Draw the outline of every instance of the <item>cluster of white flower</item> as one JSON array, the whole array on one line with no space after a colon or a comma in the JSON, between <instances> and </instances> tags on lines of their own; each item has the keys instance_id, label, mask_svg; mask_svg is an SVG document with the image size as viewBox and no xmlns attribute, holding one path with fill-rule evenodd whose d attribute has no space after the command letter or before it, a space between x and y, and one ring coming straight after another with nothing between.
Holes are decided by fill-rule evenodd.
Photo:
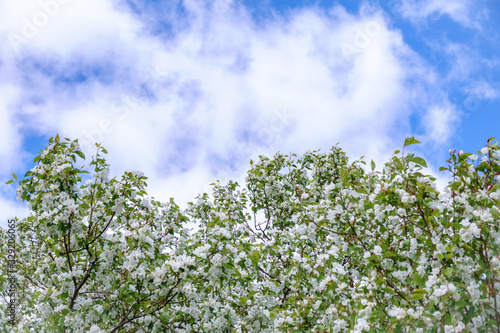
<instances>
[{"instance_id":1,"label":"cluster of white flower","mask_svg":"<svg viewBox=\"0 0 500 333\"><path fill-rule=\"evenodd\" d=\"M460 229L459 233L463 241L468 243L469 242L475 237L479 237L480 235L480 230L475 222L471 223L467 220L464 220L464 221L460 223L464 226Z\"/></svg>"},{"instance_id":2,"label":"cluster of white flower","mask_svg":"<svg viewBox=\"0 0 500 333\"><path fill-rule=\"evenodd\" d=\"M192 332L196 331L275 332L398 332L403 331L486 332L498 326L500 295L500 243L499 162L498 145L492 144L482 149L479 156L452 151L448 168L455 176L456 181L438 192L433 178L422 174L422 160L410 154L402 158L396 156L380 171L366 173L361 162L349 163L344 153L335 146L329 153L309 152L299 158L278 154L273 158L261 157L248 173L246 190L236 183L216 184L212 196L201 194L184 212L174 202L160 204L145 194L145 175L137 171L125 173L121 181L109 176L109 167L102 157L103 147L90 165L95 167L94 179L83 183L72 165L79 145L56 142L43 152L29 178L21 181L17 192L20 199L28 201L33 214L21 222L19 261L25 263L20 272L23 294L18 310L22 315L11 331L57 331L60 327L77 332L101 332L127 330L142 327L137 332ZM3 302L0 313L0 331L8 326ZM191 220L199 227L191 233L185 224Z\"/></svg>"}]
</instances>

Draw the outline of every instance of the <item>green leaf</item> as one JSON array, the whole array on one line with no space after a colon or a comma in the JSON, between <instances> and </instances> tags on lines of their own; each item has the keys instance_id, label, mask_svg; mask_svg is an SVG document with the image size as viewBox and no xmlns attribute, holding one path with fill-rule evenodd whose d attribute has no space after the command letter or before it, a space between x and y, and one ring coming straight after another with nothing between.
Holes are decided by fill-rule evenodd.
<instances>
[{"instance_id":1,"label":"green leaf","mask_svg":"<svg viewBox=\"0 0 500 333\"><path fill-rule=\"evenodd\" d=\"M424 167L427 167L427 163L426 162L423 158L419 157L415 157L410 160L416 163Z\"/></svg>"},{"instance_id":2,"label":"green leaf","mask_svg":"<svg viewBox=\"0 0 500 333\"><path fill-rule=\"evenodd\" d=\"M371 170L374 171L376 166L374 161L372 159L371 164Z\"/></svg>"},{"instance_id":3,"label":"green leaf","mask_svg":"<svg viewBox=\"0 0 500 333\"><path fill-rule=\"evenodd\" d=\"M491 325L497 325L497 321L496 319L492 319L486 322L488 323L486 324Z\"/></svg>"},{"instance_id":4,"label":"green leaf","mask_svg":"<svg viewBox=\"0 0 500 333\"><path fill-rule=\"evenodd\" d=\"M6 184L10 184L14 182L14 180L10 180L6 182Z\"/></svg>"},{"instance_id":5,"label":"green leaf","mask_svg":"<svg viewBox=\"0 0 500 333\"><path fill-rule=\"evenodd\" d=\"M435 192L435 189L431 186L427 186L424 188L424 192L428 193L433 192Z\"/></svg>"},{"instance_id":6,"label":"green leaf","mask_svg":"<svg viewBox=\"0 0 500 333\"><path fill-rule=\"evenodd\" d=\"M496 210L496 207L492 207L490 210L490 213L495 217L500 217L500 212L497 208Z\"/></svg>"},{"instance_id":7,"label":"green leaf","mask_svg":"<svg viewBox=\"0 0 500 333\"><path fill-rule=\"evenodd\" d=\"M59 135L57 134L55 138L55 142L58 143L59 143L60 139Z\"/></svg>"},{"instance_id":8,"label":"green leaf","mask_svg":"<svg viewBox=\"0 0 500 333\"><path fill-rule=\"evenodd\" d=\"M418 144L421 142L417 140L412 136L413 137L407 137L405 140L404 145L405 147L413 144Z\"/></svg>"},{"instance_id":9,"label":"green leaf","mask_svg":"<svg viewBox=\"0 0 500 333\"><path fill-rule=\"evenodd\" d=\"M418 293L412 295L407 299L412 300L420 300L424 298L424 294Z\"/></svg>"},{"instance_id":10,"label":"green leaf","mask_svg":"<svg viewBox=\"0 0 500 333\"><path fill-rule=\"evenodd\" d=\"M353 311L351 315L350 321L351 325L350 324L351 329L355 329L354 328L356 322L356 318L357 312L355 311Z\"/></svg>"},{"instance_id":11,"label":"green leaf","mask_svg":"<svg viewBox=\"0 0 500 333\"><path fill-rule=\"evenodd\" d=\"M83 159L85 159L85 155L80 151L75 151L76 154Z\"/></svg>"},{"instance_id":12,"label":"green leaf","mask_svg":"<svg viewBox=\"0 0 500 333\"><path fill-rule=\"evenodd\" d=\"M413 294L419 293L422 294L427 294L428 292L424 289L417 289L413 291Z\"/></svg>"},{"instance_id":13,"label":"green leaf","mask_svg":"<svg viewBox=\"0 0 500 333\"><path fill-rule=\"evenodd\" d=\"M384 287L382 288L381 288L384 292L394 295L395 293L395 291L393 289Z\"/></svg>"},{"instance_id":14,"label":"green leaf","mask_svg":"<svg viewBox=\"0 0 500 333\"><path fill-rule=\"evenodd\" d=\"M12 175L14 178L15 179L17 180L17 177L13 172Z\"/></svg>"},{"instance_id":15,"label":"green leaf","mask_svg":"<svg viewBox=\"0 0 500 333\"><path fill-rule=\"evenodd\" d=\"M258 263L260 259L260 254L258 250L254 250L249 256L254 266L256 266Z\"/></svg>"},{"instance_id":16,"label":"green leaf","mask_svg":"<svg viewBox=\"0 0 500 333\"><path fill-rule=\"evenodd\" d=\"M49 318L53 320L54 320L54 326L56 326L57 328L60 318L61 317L56 314L54 314L49 317Z\"/></svg>"}]
</instances>

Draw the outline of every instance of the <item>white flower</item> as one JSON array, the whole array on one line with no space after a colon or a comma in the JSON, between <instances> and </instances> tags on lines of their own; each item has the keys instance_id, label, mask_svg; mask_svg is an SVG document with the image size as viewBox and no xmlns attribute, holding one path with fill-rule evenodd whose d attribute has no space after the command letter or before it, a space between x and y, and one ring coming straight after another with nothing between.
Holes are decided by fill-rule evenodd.
<instances>
[{"instance_id":1,"label":"white flower","mask_svg":"<svg viewBox=\"0 0 500 333\"><path fill-rule=\"evenodd\" d=\"M471 229L469 228L464 228L460 229L459 233L463 241L468 243L469 242L473 239L473 235Z\"/></svg>"},{"instance_id":2,"label":"white flower","mask_svg":"<svg viewBox=\"0 0 500 333\"><path fill-rule=\"evenodd\" d=\"M165 268L161 267L163 268L156 267L155 272L152 274L154 279L153 283L158 286L161 283L165 276L166 271Z\"/></svg>"},{"instance_id":3,"label":"white flower","mask_svg":"<svg viewBox=\"0 0 500 333\"><path fill-rule=\"evenodd\" d=\"M197 247L193 252L193 254L203 259L205 259L207 255L207 251L212 247L208 244L205 244L205 245L201 247Z\"/></svg>"},{"instance_id":4,"label":"white flower","mask_svg":"<svg viewBox=\"0 0 500 333\"><path fill-rule=\"evenodd\" d=\"M394 317L396 317L396 319L400 320L406 316L406 310L398 307L395 307L391 309L390 308L388 312L389 316Z\"/></svg>"},{"instance_id":5,"label":"white flower","mask_svg":"<svg viewBox=\"0 0 500 333\"><path fill-rule=\"evenodd\" d=\"M335 188L335 184L332 183L328 185L325 185L325 193L328 195L331 191L332 190Z\"/></svg>"},{"instance_id":6,"label":"white flower","mask_svg":"<svg viewBox=\"0 0 500 333\"><path fill-rule=\"evenodd\" d=\"M91 326L89 332L90 333L103 333L104 331L100 329L97 325L95 325L95 324Z\"/></svg>"},{"instance_id":7,"label":"white flower","mask_svg":"<svg viewBox=\"0 0 500 333\"><path fill-rule=\"evenodd\" d=\"M490 264L491 262L491 268L494 269L498 269L500 266L500 262L499 258L495 257L491 260Z\"/></svg>"},{"instance_id":8,"label":"white flower","mask_svg":"<svg viewBox=\"0 0 500 333\"><path fill-rule=\"evenodd\" d=\"M491 222L493 221L493 217L489 209L481 209L477 210L474 210L473 213L475 215L483 221L487 222Z\"/></svg>"},{"instance_id":9,"label":"white flower","mask_svg":"<svg viewBox=\"0 0 500 333\"><path fill-rule=\"evenodd\" d=\"M487 154L489 150L488 147L484 147L481 149L481 153L483 154Z\"/></svg>"},{"instance_id":10,"label":"white flower","mask_svg":"<svg viewBox=\"0 0 500 333\"><path fill-rule=\"evenodd\" d=\"M216 266L219 265L222 261L222 255L219 253L216 254L212 257L210 261Z\"/></svg>"},{"instance_id":11,"label":"white flower","mask_svg":"<svg viewBox=\"0 0 500 333\"><path fill-rule=\"evenodd\" d=\"M476 237L476 238L480 236L480 233L481 231L478 227L476 223L471 223L471 225L469 227L474 237Z\"/></svg>"},{"instance_id":12,"label":"white flower","mask_svg":"<svg viewBox=\"0 0 500 333\"><path fill-rule=\"evenodd\" d=\"M196 288L189 282L187 282L182 288L183 292L187 295L189 296L193 294L196 290Z\"/></svg>"},{"instance_id":13,"label":"white flower","mask_svg":"<svg viewBox=\"0 0 500 333\"><path fill-rule=\"evenodd\" d=\"M410 242L410 247L411 251L413 251L417 248L418 244L418 241L414 238L412 238Z\"/></svg>"},{"instance_id":14,"label":"white flower","mask_svg":"<svg viewBox=\"0 0 500 333\"><path fill-rule=\"evenodd\" d=\"M445 252L445 246L443 244L439 243L436 247L436 249L437 249L439 253Z\"/></svg>"},{"instance_id":15,"label":"white flower","mask_svg":"<svg viewBox=\"0 0 500 333\"><path fill-rule=\"evenodd\" d=\"M191 265L194 265L195 260L194 257L192 257L184 255L181 255L167 262L171 267L174 272L178 272L179 268L184 268ZM221 254L215 254L217 255L215 256L219 255Z\"/></svg>"},{"instance_id":16,"label":"white flower","mask_svg":"<svg viewBox=\"0 0 500 333\"><path fill-rule=\"evenodd\" d=\"M66 308L66 306L62 304L60 305L58 305L55 309L54 307L54 312L59 312Z\"/></svg>"},{"instance_id":17,"label":"white flower","mask_svg":"<svg viewBox=\"0 0 500 333\"><path fill-rule=\"evenodd\" d=\"M145 174L141 171L137 171L138 170L134 171L131 171L130 173L135 176L139 177L143 177L144 175Z\"/></svg>"},{"instance_id":18,"label":"white flower","mask_svg":"<svg viewBox=\"0 0 500 333\"><path fill-rule=\"evenodd\" d=\"M430 289L437 281L437 279L436 275L430 275L428 279L425 284L426 284L426 288Z\"/></svg>"},{"instance_id":19,"label":"white flower","mask_svg":"<svg viewBox=\"0 0 500 333\"><path fill-rule=\"evenodd\" d=\"M381 255L382 251L382 248L378 245L376 245L373 250L373 253L376 255Z\"/></svg>"},{"instance_id":20,"label":"white flower","mask_svg":"<svg viewBox=\"0 0 500 333\"><path fill-rule=\"evenodd\" d=\"M395 271L391 273L396 279L400 280L407 276L408 274L409 273L400 270L396 270L398 271Z\"/></svg>"},{"instance_id":21,"label":"white flower","mask_svg":"<svg viewBox=\"0 0 500 333\"><path fill-rule=\"evenodd\" d=\"M441 285L440 287L435 289L433 294L437 297L440 297L444 295L448 292L448 287L445 285Z\"/></svg>"},{"instance_id":22,"label":"white flower","mask_svg":"<svg viewBox=\"0 0 500 333\"><path fill-rule=\"evenodd\" d=\"M455 330L453 326L451 325L445 325L444 329L445 333L451 333L455 332Z\"/></svg>"}]
</instances>

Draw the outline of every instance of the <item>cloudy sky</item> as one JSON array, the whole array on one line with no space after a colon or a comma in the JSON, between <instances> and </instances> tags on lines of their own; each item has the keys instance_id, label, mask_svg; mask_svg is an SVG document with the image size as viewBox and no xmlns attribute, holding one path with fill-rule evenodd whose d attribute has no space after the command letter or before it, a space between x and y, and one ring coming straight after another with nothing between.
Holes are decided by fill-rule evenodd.
<instances>
[{"instance_id":1,"label":"cloudy sky","mask_svg":"<svg viewBox=\"0 0 500 333\"><path fill-rule=\"evenodd\" d=\"M388 159L394 150L401 148L405 136L415 135L422 143L415 151L429 161L433 173L444 163L449 147L474 152L484 146L489 137L500 136L500 0L281 1L275 0L26 0L20 1L0 0L0 225L5 226L7 217L27 215L24 205L15 200L15 185L4 185L13 172L21 176L33 166L33 158L52 136L78 138L87 156L92 156L94 142L101 142L108 150L112 176L127 170L142 170L149 178L149 193L164 202L172 196L181 204L193 199L197 193L209 190L208 184L215 180L242 179L250 159L262 154L271 155L277 151L301 153L318 149L327 150L338 142L353 160L363 156L380 164Z\"/></svg>"}]
</instances>

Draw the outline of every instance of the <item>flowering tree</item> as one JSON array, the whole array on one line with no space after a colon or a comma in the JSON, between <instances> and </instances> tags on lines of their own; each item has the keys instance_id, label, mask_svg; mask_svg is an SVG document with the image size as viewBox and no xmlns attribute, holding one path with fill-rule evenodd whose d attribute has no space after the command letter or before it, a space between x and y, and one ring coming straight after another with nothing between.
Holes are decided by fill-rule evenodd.
<instances>
[{"instance_id":1,"label":"flowering tree","mask_svg":"<svg viewBox=\"0 0 500 333\"><path fill-rule=\"evenodd\" d=\"M443 190L436 189L435 178L421 173L426 164L423 158L397 151L381 171L367 170L362 160L350 163L342 150L334 146L328 153L308 152L301 157L277 154L272 158L262 157L250 167L244 189L235 182L213 184L213 195L203 193L183 211L174 202L162 203L147 197L145 176L140 172L125 172L121 178L109 178L109 167L103 156L108 152L99 145L90 166L93 170L93 179L83 182L81 176L87 170L75 167L77 155L84 159L77 140L62 142L57 135L35 160L36 166L18 182L18 198L27 202L32 213L19 222L16 234L17 304L15 321L9 321L7 307L6 265L2 265L3 299L0 314L0 330L16 332L464 332L500 332L500 183L500 149L492 140L476 155L451 150L447 169L454 178ZM8 233L1 229L2 253L6 258ZM406 138L404 147L419 142L413 138ZM187 228L191 222L197 223L194 231Z\"/></svg>"}]
</instances>

